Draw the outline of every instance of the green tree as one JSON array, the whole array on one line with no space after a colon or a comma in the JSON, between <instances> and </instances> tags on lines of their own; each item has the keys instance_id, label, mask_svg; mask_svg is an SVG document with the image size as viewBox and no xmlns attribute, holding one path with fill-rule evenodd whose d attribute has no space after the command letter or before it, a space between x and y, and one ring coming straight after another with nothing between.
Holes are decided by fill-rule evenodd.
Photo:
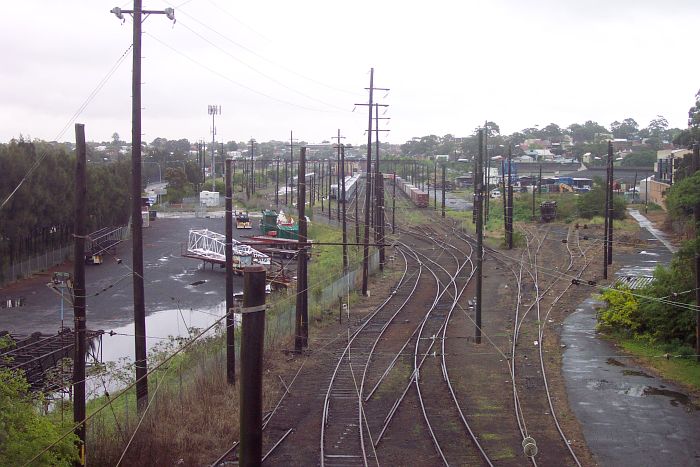
<instances>
[{"instance_id":1,"label":"green tree","mask_svg":"<svg viewBox=\"0 0 700 467\"><path fill-rule=\"evenodd\" d=\"M579 216L583 218L589 219L595 216L603 216L605 212L605 191L603 185L595 185L592 190L577 197L577 204ZM613 219L625 219L626 205L624 199L620 196L613 196Z\"/></svg>"},{"instance_id":2,"label":"green tree","mask_svg":"<svg viewBox=\"0 0 700 467\"><path fill-rule=\"evenodd\" d=\"M622 166L629 167L653 167L656 160L656 152L652 150L643 150L631 153L625 156L621 163Z\"/></svg>"},{"instance_id":3,"label":"green tree","mask_svg":"<svg viewBox=\"0 0 700 467\"><path fill-rule=\"evenodd\" d=\"M175 168L167 168L165 177L168 182L167 190L168 198L170 202L180 203L185 195L188 183L186 173L179 167Z\"/></svg>"},{"instance_id":4,"label":"green tree","mask_svg":"<svg viewBox=\"0 0 700 467\"><path fill-rule=\"evenodd\" d=\"M673 139L673 143L678 146L689 147L692 143L700 141L700 89L695 95L695 104L691 106L688 112L688 129L678 132Z\"/></svg>"},{"instance_id":5,"label":"green tree","mask_svg":"<svg viewBox=\"0 0 700 467\"><path fill-rule=\"evenodd\" d=\"M40 416L36 408L36 399L29 391L29 386L23 373L5 368L0 368L0 465L11 466L23 465L52 443L56 442L54 446L38 458L34 465L69 466L77 459L77 450L74 445L78 438L72 434L58 442L59 436L69 428L56 426L48 418ZM0 338L0 350L10 345L8 338Z\"/></svg>"},{"instance_id":6,"label":"green tree","mask_svg":"<svg viewBox=\"0 0 700 467\"><path fill-rule=\"evenodd\" d=\"M626 139L630 140L635 139L638 135L639 130L639 126L637 122L632 118L625 118L622 122L614 121L611 125L611 130L615 138L622 139Z\"/></svg>"}]
</instances>

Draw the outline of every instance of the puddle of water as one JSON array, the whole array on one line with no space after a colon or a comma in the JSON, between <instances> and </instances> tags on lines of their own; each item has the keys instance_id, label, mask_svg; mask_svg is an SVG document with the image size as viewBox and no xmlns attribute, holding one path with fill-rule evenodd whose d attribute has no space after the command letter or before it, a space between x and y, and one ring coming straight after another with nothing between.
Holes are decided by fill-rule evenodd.
<instances>
[{"instance_id":1,"label":"puddle of water","mask_svg":"<svg viewBox=\"0 0 700 467\"><path fill-rule=\"evenodd\" d=\"M649 252L645 250L641 250L639 254L641 255L656 256L657 256L658 258L659 254L654 252Z\"/></svg>"},{"instance_id":2,"label":"puddle of water","mask_svg":"<svg viewBox=\"0 0 700 467\"><path fill-rule=\"evenodd\" d=\"M626 365L619 361L613 358L608 358L606 361L607 364L615 366L626 366Z\"/></svg>"},{"instance_id":3,"label":"puddle of water","mask_svg":"<svg viewBox=\"0 0 700 467\"><path fill-rule=\"evenodd\" d=\"M678 249L670 243L662 232L655 228L651 222L643 215L639 211L635 209L628 209L628 213L638 222L640 226L646 229L657 239L670 251L674 254Z\"/></svg>"},{"instance_id":4,"label":"puddle of water","mask_svg":"<svg viewBox=\"0 0 700 467\"><path fill-rule=\"evenodd\" d=\"M194 282L189 284L189 285L193 286L197 286L206 283L206 280L199 280Z\"/></svg>"},{"instance_id":5,"label":"puddle of water","mask_svg":"<svg viewBox=\"0 0 700 467\"><path fill-rule=\"evenodd\" d=\"M623 369L622 374L626 376L639 376L647 378L654 378L654 377L642 371L634 370L624 370Z\"/></svg>"},{"instance_id":6,"label":"puddle of water","mask_svg":"<svg viewBox=\"0 0 700 467\"><path fill-rule=\"evenodd\" d=\"M681 405L692 410L700 410L700 408L696 404L692 403L688 395L675 391L648 386L645 389L643 395L646 396L662 396L670 398L670 404L673 406L677 406Z\"/></svg>"}]
</instances>

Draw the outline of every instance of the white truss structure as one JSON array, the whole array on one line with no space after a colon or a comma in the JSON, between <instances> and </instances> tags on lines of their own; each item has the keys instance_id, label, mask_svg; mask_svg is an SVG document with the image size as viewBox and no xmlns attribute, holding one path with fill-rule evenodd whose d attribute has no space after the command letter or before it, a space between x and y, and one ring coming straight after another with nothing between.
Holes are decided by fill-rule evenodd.
<instances>
[{"instance_id":1,"label":"white truss structure","mask_svg":"<svg viewBox=\"0 0 700 467\"><path fill-rule=\"evenodd\" d=\"M189 232L187 252L204 258L225 262L225 250L226 236L207 229L201 230L190 230ZM270 265L270 257L258 251L247 245L245 245L232 238L232 244L233 254L239 256L253 256L253 263L264 265Z\"/></svg>"}]
</instances>

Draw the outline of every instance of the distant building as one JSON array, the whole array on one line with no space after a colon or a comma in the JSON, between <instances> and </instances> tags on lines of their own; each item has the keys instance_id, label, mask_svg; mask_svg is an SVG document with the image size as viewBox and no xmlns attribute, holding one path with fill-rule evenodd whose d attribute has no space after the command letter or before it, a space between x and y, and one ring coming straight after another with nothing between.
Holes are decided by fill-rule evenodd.
<instances>
[{"instance_id":1,"label":"distant building","mask_svg":"<svg viewBox=\"0 0 700 467\"><path fill-rule=\"evenodd\" d=\"M692 151L687 149L676 149L674 150L661 150L657 151L657 161L654 166L654 170L656 174L655 180L659 182L665 182L669 184L672 184L675 178L675 173L681 160L687 155L692 155Z\"/></svg>"}]
</instances>

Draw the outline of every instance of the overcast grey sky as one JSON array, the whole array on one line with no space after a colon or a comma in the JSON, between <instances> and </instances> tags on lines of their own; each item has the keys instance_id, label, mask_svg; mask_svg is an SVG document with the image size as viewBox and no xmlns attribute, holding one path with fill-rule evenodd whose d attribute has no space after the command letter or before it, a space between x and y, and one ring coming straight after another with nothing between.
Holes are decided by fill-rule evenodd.
<instances>
[{"instance_id":1,"label":"overcast grey sky","mask_svg":"<svg viewBox=\"0 0 700 467\"><path fill-rule=\"evenodd\" d=\"M158 137L211 140L211 120L207 113L207 104L221 104L222 114L217 121L217 140L286 139L292 129L296 138L318 143L335 135L339 127L351 143L366 142L367 109L353 104L366 101L370 67L375 67L375 85L392 89L378 94L379 101L390 105L386 114L390 119L381 138L397 143L426 134L465 136L486 119L497 122L506 133L553 122L563 126L592 119L608 127L612 121L632 117L643 127L659 113L673 126L686 127L687 112L700 85L697 32L700 15L700 0L526 0L460 1L318 0L233 2L221 0L144 0L144 9L177 8L175 26L163 16L150 16L143 25L143 131L146 142ZM0 70L0 142L20 136L53 140L131 44L132 17L123 24L108 11L115 6L130 9L133 3L115 0L24 1L4 4L0 30L3 58ZM131 53L76 120L85 124L88 140L108 140L116 130L124 140L130 140ZM74 140L72 125L59 139Z\"/></svg>"}]
</instances>

